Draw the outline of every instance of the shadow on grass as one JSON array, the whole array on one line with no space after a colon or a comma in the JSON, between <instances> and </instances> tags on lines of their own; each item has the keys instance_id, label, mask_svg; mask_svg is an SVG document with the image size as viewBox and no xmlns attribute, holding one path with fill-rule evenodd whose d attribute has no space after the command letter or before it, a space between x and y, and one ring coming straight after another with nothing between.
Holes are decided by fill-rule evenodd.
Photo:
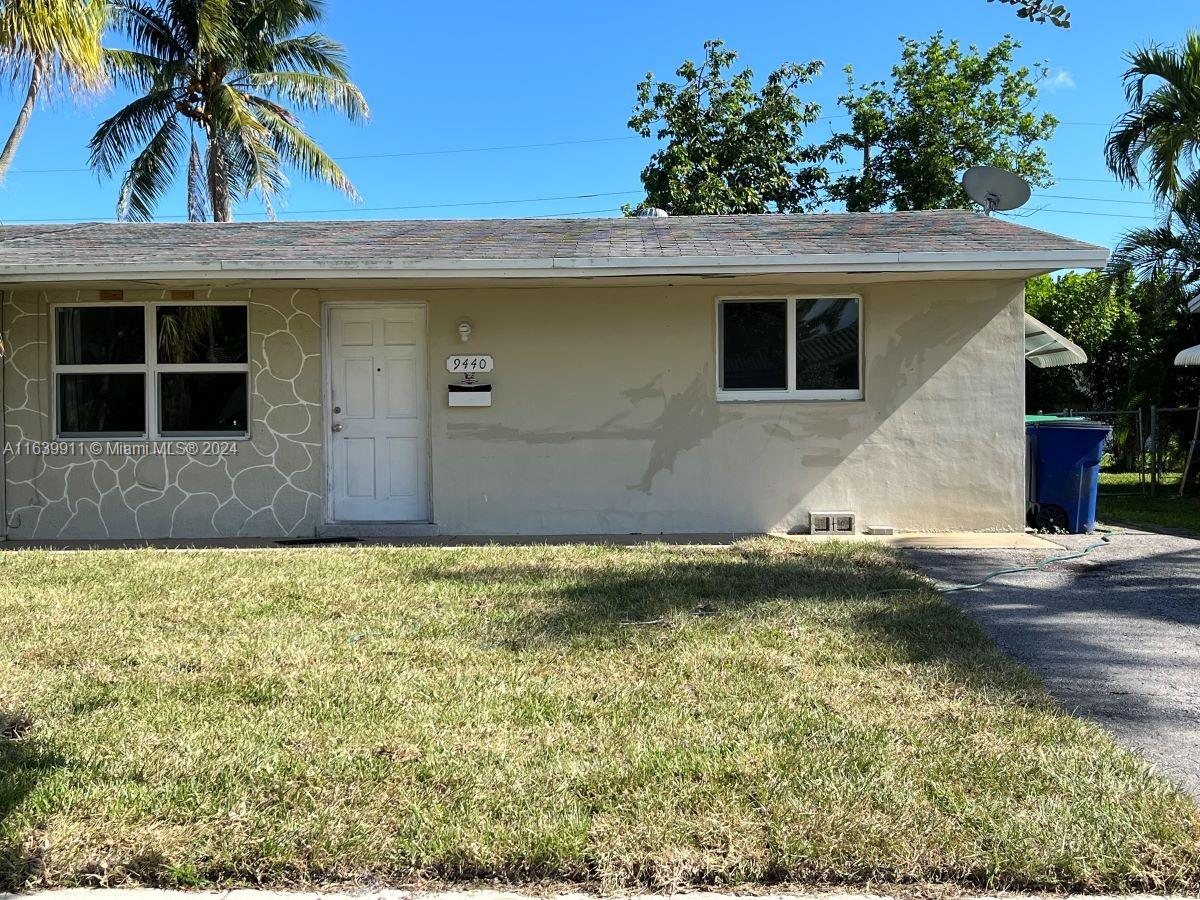
<instances>
[{"instance_id":1,"label":"shadow on grass","mask_svg":"<svg viewBox=\"0 0 1200 900\"><path fill-rule=\"evenodd\" d=\"M41 873L43 864L40 849L29 844L27 831L15 819L17 810L42 779L65 762L62 757L46 749L32 733L34 723L26 716L13 710L0 710L0 890L20 890L36 882Z\"/></svg>"},{"instance_id":2,"label":"shadow on grass","mask_svg":"<svg viewBox=\"0 0 1200 900\"><path fill-rule=\"evenodd\" d=\"M1002 658L972 620L931 589L928 582L884 555L852 551L832 556L788 547L748 545L719 554L673 554L648 564L631 557L629 565L574 567L551 558L542 563L430 567L414 574L416 578L492 597L497 619L496 644L514 652L555 643L593 642L607 647L663 627L710 618L722 628L767 624L799 611L819 618L825 626L843 630L863 640L863 652L893 664L937 665L959 681L980 688L1017 692L1022 703L1038 695L1035 684L1015 667L1002 664Z\"/></svg>"}]
</instances>

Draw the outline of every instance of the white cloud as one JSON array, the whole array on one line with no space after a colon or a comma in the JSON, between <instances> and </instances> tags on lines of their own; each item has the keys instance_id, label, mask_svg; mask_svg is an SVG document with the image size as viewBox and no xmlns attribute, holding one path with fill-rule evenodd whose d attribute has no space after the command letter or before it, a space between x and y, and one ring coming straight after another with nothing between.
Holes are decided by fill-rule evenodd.
<instances>
[{"instance_id":1,"label":"white cloud","mask_svg":"<svg viewBox=\"0 0 1200 900\"><path fill-rule=\"evenodd\" d=\"M1076 88L1076 83L1071 73L1064 69L1059 69L1046 80L1046 87L1051 93L1061 90L1070 90Z\"/></svg>"}]
</instances>

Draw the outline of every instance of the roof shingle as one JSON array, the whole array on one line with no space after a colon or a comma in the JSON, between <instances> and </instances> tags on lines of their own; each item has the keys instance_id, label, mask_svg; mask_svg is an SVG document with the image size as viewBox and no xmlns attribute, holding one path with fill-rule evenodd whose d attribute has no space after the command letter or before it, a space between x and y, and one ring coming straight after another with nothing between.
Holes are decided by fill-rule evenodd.
<instances>
[{"instance_id":1,"label":"roof shingle","mask_svg":"<svg viewBox=\"0 0 1200 900\"><path fill-rule=\"evenodd\" d=\"M51 226L0 226L0 279L7 272L92 266L107 272L126 265L135 268L195 262L198 267L234 261L259 265L291 261L342 268L422 260L648 260L841 254L899 253L991 254L1076 252L1095 256L1102 248L969 211L779 215L689 216L661 218L428 220L392 221L319 221L256 223L122 224L88 223Z\"/></svg>"}]
</instances>

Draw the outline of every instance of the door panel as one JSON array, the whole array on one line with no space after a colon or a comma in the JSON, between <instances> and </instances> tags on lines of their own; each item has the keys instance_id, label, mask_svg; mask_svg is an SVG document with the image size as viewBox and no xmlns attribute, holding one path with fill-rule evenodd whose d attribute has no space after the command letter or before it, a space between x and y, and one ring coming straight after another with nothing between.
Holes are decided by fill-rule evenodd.
<instances>
[{"instance_id":1,"label":"door panel","mask_svg":"<svg viewBox=\"0 0 1200 900\"><path fill-rule=\"evenodd\" d=\"M342 407L342 418L364 418L369 419L374 417L374 404L375 385L373 360L369 357L358 359L346 359L342 367L344 374L344 400L340 404L335 401L334 405Z\"/></svg>"},{"instance_id":2,"label":"door panel","mask_svg":"<svg viewBox=\"0 0 1200 900\"><path fill-rule=\"evenodd\" d=\"M371 307L329 307L330 405L325 418L332 431L330 445L331 518L335 521L424 521L428 519L425 330L425 310L421 306L379 304Z\"/></svg>"},{"instance_id":3,"label":"door panel","mask_svg":"<svg viewBox=\"0 0 1200 900\"><path fill-rule=\"evenodd\" d=\"M389 480L389 495L394 498L407 498L412 496L414 487L411 480L403 475L414 467L419 450L418 441L412 438L388 438L387 445Z\"/></svg>"}]
</instances>

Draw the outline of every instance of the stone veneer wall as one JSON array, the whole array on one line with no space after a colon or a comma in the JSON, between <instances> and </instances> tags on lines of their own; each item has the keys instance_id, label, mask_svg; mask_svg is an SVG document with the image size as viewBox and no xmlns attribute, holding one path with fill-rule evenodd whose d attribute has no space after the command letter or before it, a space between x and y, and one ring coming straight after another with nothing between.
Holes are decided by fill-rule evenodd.
<instances>
[{"instance_id":1,"label":"stone veneer wall","mask_svg":"<svg viewBox=\"0 0 1200 900\"><path fill-rule=\"evenodd\" d=\"M4 363L5 439L7 455L6 499L9 538L164 538L310 535L323 519L323 437L320 424L321 386L319 294L314 290L268 289L195 290L195 300L249 300L251 397L249 439L236 443L236 454L221 456L129 455L91 452L86 443L69 456L28 454L30 443L53 442L50 408L50 304L99 300L97 290L17 290L4 293L3 330L10 351ZM169 290L125 290L124 301L170 300Z\"/></svg>"}]
</instances>

